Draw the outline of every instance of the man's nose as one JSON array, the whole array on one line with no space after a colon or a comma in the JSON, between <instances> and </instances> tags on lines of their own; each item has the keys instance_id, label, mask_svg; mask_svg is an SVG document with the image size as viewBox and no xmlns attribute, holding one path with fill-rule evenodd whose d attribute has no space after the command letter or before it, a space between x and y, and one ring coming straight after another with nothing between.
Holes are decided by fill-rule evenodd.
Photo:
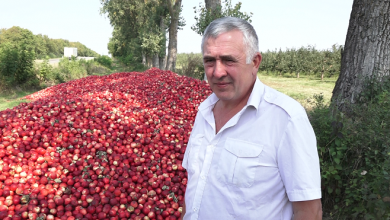
<instances>
[{"instance_id":1,"label":"man's nose","mask_svg":"<svg viewBox=\"0 0 390 220\"><path fill-rule=\"evenodd\" d=\"M227 74L225 67L222 61L218 60L217 60L215 64L214 72L213 73L214 77L219 78L226 76Z\"/></svg>"}]
</instances>

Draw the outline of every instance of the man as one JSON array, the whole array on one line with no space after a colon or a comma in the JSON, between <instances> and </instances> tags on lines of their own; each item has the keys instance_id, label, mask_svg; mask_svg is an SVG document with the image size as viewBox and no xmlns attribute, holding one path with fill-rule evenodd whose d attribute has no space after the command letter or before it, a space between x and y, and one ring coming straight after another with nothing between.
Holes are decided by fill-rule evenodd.
<instances>
[{"instance_id":1,"label":"man","mask_svg":"<svg viewBox=\"0 0 390 220\"><path fill-rule=\"evenodd\" d=\"M184 220L205 219L250 219L257 220L262 219L303 220L322 219L320 177L319 162L315 136L305 111L299 103L261 83L256 74L262 59L258 49L258 39L255 31L251 25L242 19L227 17L213 21L206 29L202 41L202 51L205 70L209 84L213 92L200 106L182 164L188 171L188 181L183 212Z\"/></svg>"}]
</instances>

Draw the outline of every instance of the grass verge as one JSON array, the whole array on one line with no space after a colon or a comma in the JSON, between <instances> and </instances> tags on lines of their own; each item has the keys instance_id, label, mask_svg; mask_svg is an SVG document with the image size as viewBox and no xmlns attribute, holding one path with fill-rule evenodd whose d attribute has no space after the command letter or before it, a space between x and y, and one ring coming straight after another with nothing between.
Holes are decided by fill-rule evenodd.
<instances>
[{"instance_id":1,"label":"grass verge","mask_svg":"<svg viewBox=\"0 0 390 220\"><path fill-rule=\"evenodd\" d=\"M28 91L13 91L6 94L0 94L0 111L2 111L9 108L10 109L14 108L13 107L18 105L23 102L29 102L28 100L23 98L24 97L37 91L33 90L30 90Z\"/></svg>"}]
</instances>

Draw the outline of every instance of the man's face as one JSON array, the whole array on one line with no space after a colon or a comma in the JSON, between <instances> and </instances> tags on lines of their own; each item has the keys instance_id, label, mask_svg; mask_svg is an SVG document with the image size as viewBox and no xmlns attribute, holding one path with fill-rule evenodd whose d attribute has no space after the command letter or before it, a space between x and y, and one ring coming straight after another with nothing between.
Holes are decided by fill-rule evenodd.
<instances>
[{"instance_id":1,"label":"man's face","mask_svg":"<svg viewBox=\"0 0 390 220\"><path fill-rule=\"evenodd\" d=\"M208 38L204 45L203 52L203 61L207 78L212 90L220 100L233 103L237 102L245 98L246 96L249 97L250 91L254 83L261 57L259 53L255 55L255 59L248 64L246 62L246 58L245 47L243 41L243 35L239 30L235 30L218 35L218 38Z\"/></svg>"}]
</instances>

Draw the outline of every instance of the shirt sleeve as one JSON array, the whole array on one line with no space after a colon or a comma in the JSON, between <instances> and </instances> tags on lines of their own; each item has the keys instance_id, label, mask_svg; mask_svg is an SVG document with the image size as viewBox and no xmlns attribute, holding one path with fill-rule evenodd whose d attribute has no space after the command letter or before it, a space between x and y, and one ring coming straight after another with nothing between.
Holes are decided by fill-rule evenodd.
<instances>
[{"instance_id":1,"label":"shirt sleeve","mask_svg":"<svg viewBox=\"0 0 390 220\"><path fill-rule=\"evenodd\" d=\"M311 125L305 113L304 115L290 119L282 138L279 146L277 159L280 173L286 189L287 196L291 202L298 201L307 201L321 198L321 184L320 167L315 135Z\"/></svg>"}]
</instances>

